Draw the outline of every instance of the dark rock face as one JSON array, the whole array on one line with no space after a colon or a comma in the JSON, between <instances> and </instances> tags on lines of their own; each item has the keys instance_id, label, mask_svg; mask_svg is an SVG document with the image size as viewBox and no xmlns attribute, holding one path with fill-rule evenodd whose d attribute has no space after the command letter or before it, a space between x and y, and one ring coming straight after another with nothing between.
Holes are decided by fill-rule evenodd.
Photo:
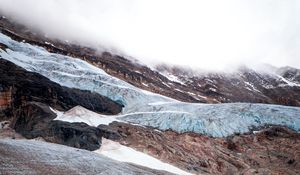
<instances>
[{"instance_id":1,"label":"dark rock face","mask_svg":"<svg viewBox=\"0 0 300 175\"><path fill-rule=\"evenodd\" d=\"M41 137L46 141L66 145L73 147L78 148L89 150L95 150L100 148L101 144L101 140L103 135L102 131L98 128L90 126L84 123L71 123L60 121L53 120L56 116L56 114L50 110L48 106L44 104L35 102L29 102L24 106L17 110L16 114L11 123L11 127L26 138L31 139Z\"/></svg>"},{"instance_id":2,"label":"dark rock face","mask_svg":"<svg viewBox=\"0 0 300 175\"><path fill-rule=\"evenodd\" d=\"M105 125L102 125L102 124L97 127L97 128L101 130L101 134L102 133L104 138L112 140L118 140L122 138L122 137L119 133L109 126Z\"/></svg>"},{"instance_id":3,"label":"dark rock face","mask_svg":"<svg viewBox=\"0 0 300 175\"><path fill-rule=\"evenodd\" d=\"M48 133L49 131L49 136L44 137L46 141L49 141L70 146L72 147L84 149L93 151L94 150L99 149L101 145L101 141L103 134L100 129L96 128L97 127L92 127L84 123L71 123L60 121L53 121L49 124Z\"/></svg>"},{"instance_id":4,"label":"dark rock face","mask_svg":"<svg viewBox=\"0 0 300 175\"><path fill-rule=\"evenodd\" d=\"M1 43L0 44L0 49L5 50L8 48L5 44Z\"/></svg>"},{"instance_id":5,"label":"dark rock face","mask_svg":"<svg viewBox=\"0 0 300 175\"><path fill-rule=\"evenodd\" d=\"M74 44L71 44L60 41L47 38L40 34L33 32L26 27L6 19L0 18L0 28L3 33L11 37L15 40L26 42L43 47L50 52L73 56L84 60L104 70L109 74L125 81L139 88L143 89L167 96L181 101L190 102L218 103L231 102L244 102L261 103L278 104L294 106L300 106L300 86L284 86L287 84L278 78L256 72L250 69L245 69L233 75L226 76L221 73L213 73L206 75L198 75L179 67L169 67L165 65L161 65L156 68L159 71L155 71L144 65L139 64L138 61L126 59L126 58L106 52L99 55L94 49ZM295 82L300 80L299 70L287 69L278 70L280 75L288 80ZM174 76L183 83L173 81L158 72L162 72ZM45 42L50 43L52 44L45 44Z\"/></svg>"},{"instance_id":6,"label":"dark rock face","mask_svg":"<svg viewBox=\"0 0 300 175\"><path fill-rule=\"evenodd\" d=\"M71 88L63 87L36 73L26 71L26 70L17 66L10 62L0 58L0 120L2 119L8 118L14 115L13 113L16 109L25 104L29 101L34 101L44 103L49 105L59 110L67 110L75 106L80 105L88 109L92 110L96 112L107 114L115 114L119 113L122 109L121 105L109 99L98 94Z\"/></svg>"},{"instance_id":7,"label":"dark rock face","mask_svg":"<svg viewBox=\"0 0 300 175\"><path fill-rule=\"evenodd\" d=\"M202 95L221 103L230 102L245 102L258 103L277 104L293 106L300 106L300 82L297 78L299 75L300 70L293 68L285 69L283 70L274 68L266 67L266 69L270 69L270 72L256 71L246 67L241 67L237 70L231 73L199 73L199 72L177 67L172 67L165 65L161 65L156 68L161 72L172 75L184 83L187 87L191 87L193 90L188 90L197 96L197 91L202 93ZM290 85L285 81L289 81L297 85ZM294 77L290 75L294 73Z\"/></svg>"},{"instance_id":8,"label":"dark rock face","mask_svg":"<svg viewBox=\"0 0 300 175\"><path fill-rule=\"evenodd\" d=\"M59 121L54 121L56 114L50 110L49 106L61 110L67 110L75 106L80 105L96 112L107 114L116 114L120 112L122 108L121 105L109 99L98 94L80 90L63 87L38 74L26 71L25 69L21 68L6 60L0 59L0 120L9 120L11 121L10 125L16 132L29 139L40 137L47 141L66 145L82 149L93 150L100 148L102 135L108 135L108 132L102 133L104 131L98 128L89 126L83 123L71 123Z\"/></svg>"},{"instance_id":9,"label":"dark rock face","mask_svg":"<svg viewBox=\"0 0 300 175\"><path fill-rule=\"evenodd\" d=\"M164 132L156 131L152 129L123 123L114 122L109 125L111 130L119 133L122 137L118 142L122 144L136 149L164 161L193 173L206 174L251 174L255 173L260 174L299 174L300 172L300 158L300 134L287 128L273 126L265 129L261 129L259 133L255 134L250 134L237 135L225 138L213 138L203 135L192 133L187 133L179 134L175 132L169 131Z\"/></svg>"}]
</instances>

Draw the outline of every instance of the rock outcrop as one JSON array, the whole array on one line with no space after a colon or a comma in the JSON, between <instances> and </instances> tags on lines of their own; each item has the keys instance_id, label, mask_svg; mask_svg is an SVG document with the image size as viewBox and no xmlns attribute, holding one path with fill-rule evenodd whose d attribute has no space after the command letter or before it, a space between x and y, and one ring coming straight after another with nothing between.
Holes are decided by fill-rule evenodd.
<instances>
[{"instance_id":1,"label":"rock outcrop","mask_svg":"<svg viewBox=\"0 0 300 175\"><path fill-rule=\"evenodd\" d=\"M35 102L28 102L26 105L16 111L16 114L12 121L10 125L15 131L23 136L28 139L42 138L46 141L65 145L69 146L93 151L100 148L101 144L101 140L103 135L102 130L96 127L90 126L84 123L71 123L60 121L55 120L56 114L46 105L41 103Z\"/></svg>"},{"instance_id":2,"label":"rock outcrop","mask_svg":"<svg viewBox=\"0 0 300 175\"><path fill-rule=\"evenodd\" d=\"M0 120L4 120L8 118L13 116L14 111L23 105L26 105L26 103L32 101L44 103L49 105L56 109L67 110L75 106L79 105L83 106L88 109L92 110L99 113L108 114L115 114L119 113L122 109L122 105L119 104L111 100L96 93L92 93L88 91L79 90L60 86L60 85L51 81L47 78L40 75L36 73L26 71L25 69L21 68L10 62L0 58Z\"/></svg>"},{"instance_id":3,"label":"rock outcrop","mask_svg":"<svg viewBox=\"0 0 300 175\"><path fill-rule=\"evenodd\" d=\"M66 145L78 148L90 150L97 150L101 145L102 132L99 128L89 126L83 123L71 123L59 121L55 121L56 115L50 108L50 106L56 109L67 110L75 106L80 105L99 113L110 114L118 114L122 109L121 105L109 99L98 94L71 88L63 87L36 73L29 72L21 68L6 60L0 59L0 121L10 121L10 127L23 136L28 139L31 139L40 137L47 141ZM11 131L6 129L6 135L14 135Z\"/></svg>"}]
</instances>

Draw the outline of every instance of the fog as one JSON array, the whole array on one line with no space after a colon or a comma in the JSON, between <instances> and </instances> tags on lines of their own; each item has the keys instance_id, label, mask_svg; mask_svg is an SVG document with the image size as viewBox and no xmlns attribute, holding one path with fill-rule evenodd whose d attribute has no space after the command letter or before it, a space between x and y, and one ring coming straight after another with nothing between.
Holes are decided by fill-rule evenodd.
<instances>
[{"instance_id":1,"label":"fog","mask_svg":"<svg viewBox=\"0 0 300 175\"><path fill-rule=\"evenodd\" d=\"M133 57L147 64L168 63L175 65L188 66L198 69L213 70L221 70L230 69L241 64L254 66L263 63L267 63L276 66L291 66L300 68L300 0L209 0L205 1L201 0L0 0L0 10L4 15L12 18L34 29L43 31L47 36L64 40L75 41L85 45L90 45L100 50L104 48L110 50Z\"/></svg>"}]
</instances>

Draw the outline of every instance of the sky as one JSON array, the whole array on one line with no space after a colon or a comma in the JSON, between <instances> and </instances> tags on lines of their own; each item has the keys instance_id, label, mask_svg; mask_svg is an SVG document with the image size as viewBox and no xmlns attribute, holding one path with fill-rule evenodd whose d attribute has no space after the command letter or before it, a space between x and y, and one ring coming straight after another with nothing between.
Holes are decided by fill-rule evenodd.
<instances>
[{"instance_id":1,"label":"sky","mask_svg":"<svg viewBox=\"0 0 300 175\"><path fill-rule=\"evenodd\" d=\"M100 50L104 49L135 58L146 64L154 65L160 63L165 63L207 70L225 70L241 65L257 65L265 63L275 66L291 66L300 68L300 1L296 0L167 0L36 0L0 0L0 10L5 16L10 17L32 28L43 32L50 37L71 41L94 47Z\"/></svg>"}]
</instances>

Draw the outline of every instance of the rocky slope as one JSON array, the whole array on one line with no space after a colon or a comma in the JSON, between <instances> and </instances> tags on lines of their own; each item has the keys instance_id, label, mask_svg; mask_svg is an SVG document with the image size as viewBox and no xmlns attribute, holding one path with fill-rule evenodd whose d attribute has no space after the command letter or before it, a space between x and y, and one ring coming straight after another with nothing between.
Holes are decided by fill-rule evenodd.
<instances>
[{"instance_id":1,"label":"rocky slope","mask_svg":"<svg viewBox=\"0 0 300 175\"><path fill-rule=\"evenodd\" d=\"M206 92L211 97L213 97L220 102L242 102L263 103L280 104L294 106L299 106L300 102L300 83L299 74L300 70L291 67L279 68L272 67L268 65L263 65L259 68L253 69L245 67L240 67L239 69L228 72L222 72L208 73L176 67L172 67L165 65L156 66L158 71L188 86L193 88L198 91ZM188 91L193 94L196 95L194 91Z\"/></svg>"},{"instance_id":2,"label":"rocky slope","mask_svg":"<svg viewBox=\"0 0 300 175\"><path fill-rule=\"evenodd\" d=\"M118 117L124 121L150 126L164 130L169 129L180 132L187 132L187 131L206 134L218 137L227 136L237 133L243 133L247 132L254 126L258 127L270 124L283 125L299 131L300 125L298 114L300 109L296 107L291 107L275 105L239 103L215 104L205 104L185 103L163 96L142 90L107 74L102 70L79 59L58 54L51 54L42 48L16 41L0 33L0 42L4 43L9 49L0 51L0 56L24 68L28 71L32 71L38 73L63 86L84 90L88 90L92 92L97 93L121 104L124 105L122 112ZM98 126L93 124L92 126Z\"/></svg>"},{"instance_id":3,"label":"rocky slope","mask_svg":"<svg viewBox=\"0 0 300 175\"><path fill-rule=\"evenodd\" d=\"M300 134L284 127L273 126L265 128L257 128L255 131L244 134L238 134L223 138L215 138L190 132L184 133L179 133L172 131L161 131L151 128L118 122L114 122L107 125L100 124L98 127L93 127L83 123L70 123L62 121L53 120L56 116L54 112L44 105L35 103L29 103L18 116L12 125L16 130L27 138L42 138L47 141L68 145L69 146L91 150L95 150L99 148L103 137L120 143L157 158L189 172L199 174L250 174L254 173L261 174L278 174L283 173L294 174L298 174L300 170L299 164L300 156ZM80 109L77 107L71 110L74 117L80 117L80 114L74 111ZM90 115L87 111L81 115L82 118ZM70 113L65 113L71 116Z\"/></svg>"},{"instance_id":4,"label":"rocky slope","mask_svg":"<svg viewBox=\"0 0 300 175\"><path fill-rule=\"evenodd\" d=\"M109 99L98 94L93 93L85 91L63 87L36 73L29 72L17 66L10 62L0 58L0 120L6 119L14 115L13 111L18 109L23 105L30 101L42 102L57 109L66 110L78 105L84 106L88 109L93 110L100 113L109 114L117 114L122 110L122 106L118 103L114 102Z\"/></svg>"},{"instance_id":5,"label":"rocky slope","mask_svg":"<svg viewBox=\"0 0 300 175\"><path fill-rule=\"evenodd\" d=\"M193 173L206 174L300 174L300 134L287 128L277 127L273 127L266 129L261 129L257 132L240 135L235 135L225 138L214 138L193 133L185 133L181 134L171 131L162 132L148 128L122 123L114 122L109 125L110 128L122 136L120 140L117 139L120 143L137 149Z\"/></svg>"},{"instance_id":6,"label":"rocky slope","mask_svg":"<svg viewBox=\"0 0 300 175\"><path fill-rule=\"evenodd\" d=\"M10 127L14 129L18 133L19 133L27 139L42 138L46 141L65 145L69 146L93 151L100 148L102 136L104 135L99 128L93 127L83 123L71 123L60 121L54 121L56 115L48 106L41 103L33 102L29 102L17 111L15 116L10 123Z\"/></svg>"},{"instance_id":7,"label":"rocky slope","mask_svg":"<svg viewBox=\"0 0 300 175\"><path fill-rule=\"evenodd\" d=\"M99 54L94 49L47 38L37 32L33 32L24 26L11 21L6 18L0 18L0 27L2 32L16 40L26 42L46 48L49 52L63 54L83 59L96 66L104 70L109 74L113 76L126 81L136 87L167 96L181 101L190 102L204 102L208 103L231 102L243 102L264 103L279 104L295 106L300 106L300 92L299 79L289 77L289 72L298 72L300 70L283 68L279 69L272 73L262 72L247 68L243 68L233 74L215 73L200 75L184 69L176 67L171 67L163 65L159 66L154 70L133 60L107 52Z\"/></svg>"},{"instance_id":8,"label":"rocky slope","mask_svg":"<svg viewBox=\"0 0 300 175\"><path fill-rule=\"evenodd\" d=\"M277 69L263 74L244 68L230 75L208 74L194 76L183 69L170 68L166 66L157 68L158 72L132 61L106 52L99 56L94 50L46 38L3 18L0 21L0 40L0 69L0 121L9 120L0 123L0 138L6 137L31 139L36 138L77 148L91 150L114 159L144 165L151 163L151 168L166 166L163 170L187 173L175 167L197 174L299 174L300 108L277 105L245 103L207 104L181 102L175 99L193 102L201 101L209 103L243 101L282 104L299 106L299 70L290 68ZM90 152L83 152L79 150L75 157L66 154L74 154L69 148L38 142L0 140L0 154L1 172L10 173L17 173L21 171L38 174L43 171L52 174L78 173L101 174L168 174L163 172L126 164L104 164L111 159L96 156ZM43 169L50 164L54 166L44 171ZM19 162L27 159L32 160L28 163ZM72 158L69 166L65 163ZM16 168L10 168L16 165L21 165ZM172 99L160 94L168 95ZM78 171L79 166L84 168ZM142 89L150 90L156 94Z\"/></svg>"},{"instance_id":9,"label":"rocky slope","mask_svg":"<svg viewBox=\"0 0 300 175\"><path fill-rule=\"evenodd\" d=\"M0 97L0 120L10 122L10 127L23 136L29 139L40 137L44 138L47 141L71 146L89 150L95 150L100 148L102 135L101 130L82 123L70 123L59 121L53 121L56 117L55 113L48 106L62 110L67 110L75 106L80 105L84 106L96 112L106 114L118 114L122 109L121 105L109 99L98 94L76 89L73 89L61 86L38 74L31 72L29 72L4 59L0 59L0 86L1 90ZM0 131L14 137L10 130L2 130Z\"/></svg>"}]
</instances>

